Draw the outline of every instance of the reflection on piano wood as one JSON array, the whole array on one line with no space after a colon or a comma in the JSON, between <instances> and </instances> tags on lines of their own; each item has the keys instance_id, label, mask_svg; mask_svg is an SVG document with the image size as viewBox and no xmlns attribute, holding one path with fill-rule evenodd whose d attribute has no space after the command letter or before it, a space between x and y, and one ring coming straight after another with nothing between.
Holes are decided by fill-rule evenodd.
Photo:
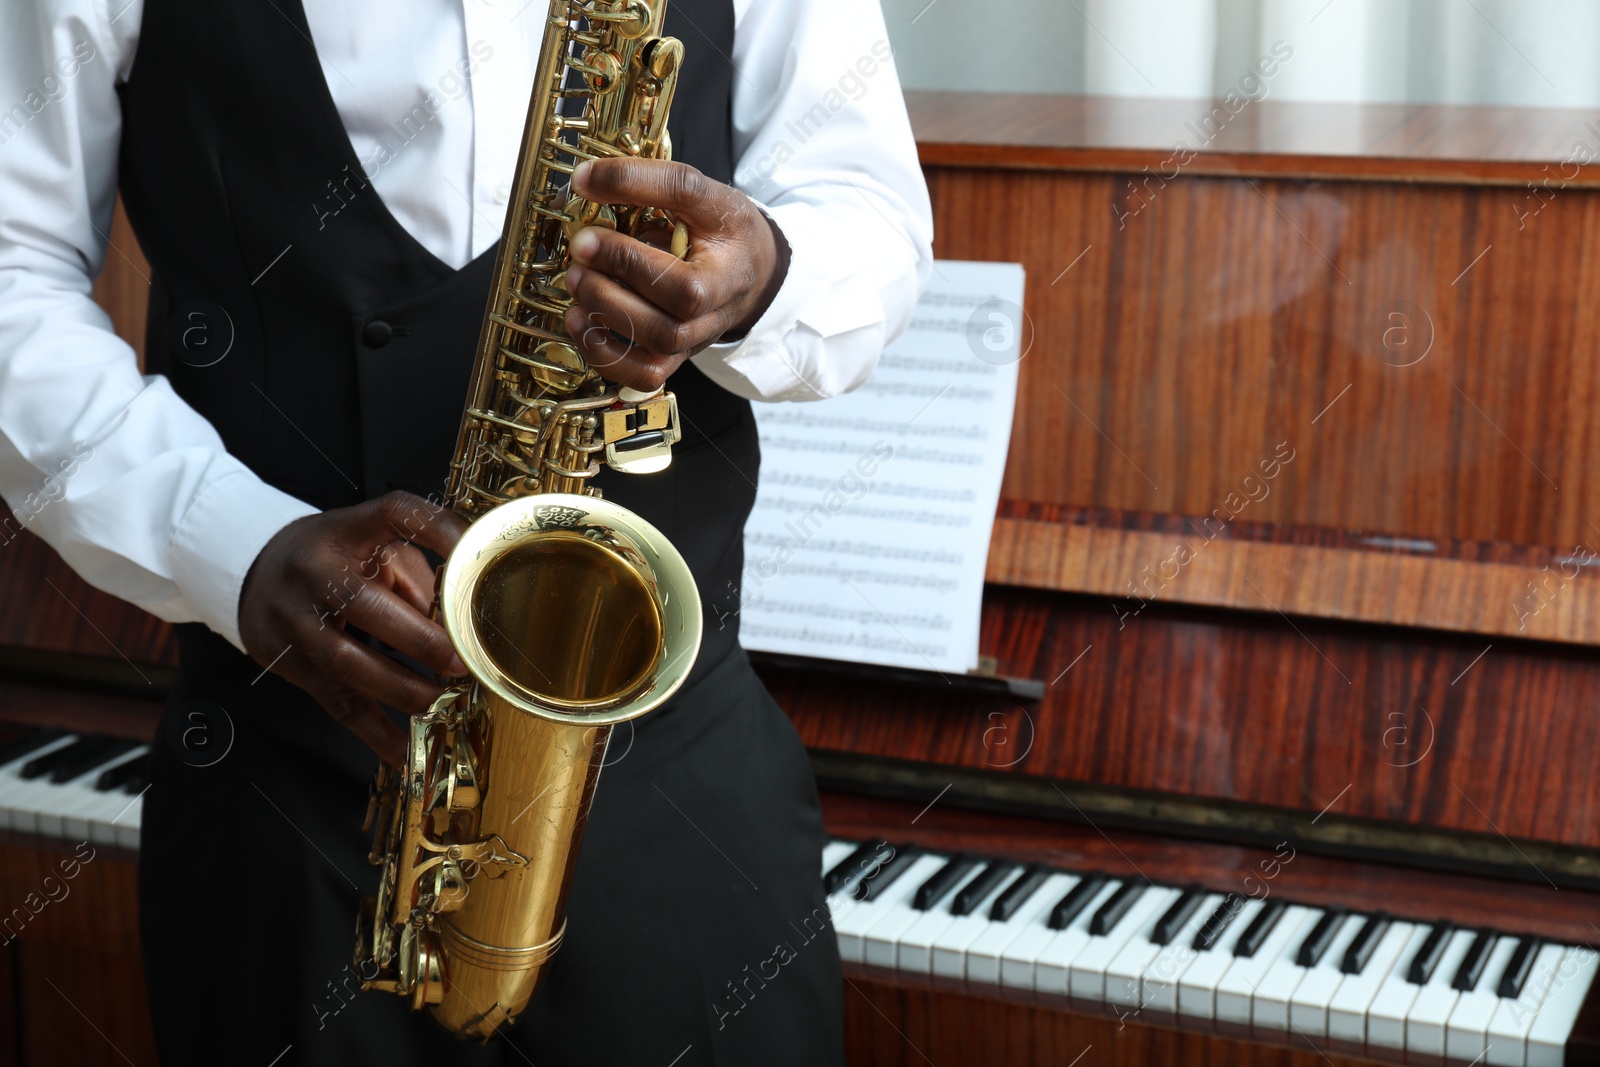
<instances>
[{"instance_id":1,"label":"reflection on piano wood","mask_svg":"<svg viewBox=\"0 0 1600 1067\"><path fill-rule=\"evenodd\" d=\"M1584 116L1553 112L1251 104L1173 177L1154 174L1205 108L1188 102L912 94L913 121L933 194L941 257L1023 261L1036 343L1026 358L984 603L982 650L1002 676L1041 682L1038 702L989 686L908 685L892 674L763 665L764 678L811 750L832 835L825 871L869 839L895 842L894 857L830 901L846 964L847 1051L855 1065L1274 1065L1600 1062L1600 1004L1586 947L1600 941L1599 590L1595 583L1600 426L1600 317L1583 313L1600 282L1600 185L1586 169L1530 217L1518 205L1583 132ZM0 906L28 910L0 959L0 1064L155 1064L138 957L133 826L129 793L93 788L107 769L137 781L138 747L80 750L75 779L6 778L26 761L70 748L61 740L0 762ZM150 744L175 658L168 628L81 583L26 533L0 548L0 723L81 733ZM141 345L145 286L115 257L96 286L124 337ZM1240 905L1230 922L1211 921L1232 894Z\"/></svg>"}]
</instances>

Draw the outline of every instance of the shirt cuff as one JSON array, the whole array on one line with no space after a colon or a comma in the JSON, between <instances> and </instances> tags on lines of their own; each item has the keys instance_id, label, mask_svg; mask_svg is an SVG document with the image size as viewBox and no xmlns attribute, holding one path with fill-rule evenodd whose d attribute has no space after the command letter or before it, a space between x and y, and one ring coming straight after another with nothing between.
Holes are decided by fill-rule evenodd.
<instances>
[{"instance_id":1,"label":"shirt cuff","mask_svg":"<svg viewBox=\"0 0 1600 1067\"><path fill-rule=\"evenodd\" d=\"M298 518L317 513L317 509L270 486L245 469L225 475L202 492L187 509L170 543L177 591L199 619L244 652L238 619L239 599L246 574L264 546L280 529Z\"/></svg>"},{"instance_id":2,"label":"shirt cuff","mask_svg":"<svg viewBox=\"0 0 1600 1067\"><path fill-rule=\"evenodd\" d=\"M833 267L840 250L852 246L847 236L835 232L839 227L811 204L796 202L762 208L776 222L792 250L788 273L768 309L740 341L709 346L692 358L697 368L728 391L753 400L816 400L846 392L866 377L873 367L830 366L820 358L828 338L886 322L880 296L867 284L842 284Z\"/></svg>"}]
</instances>

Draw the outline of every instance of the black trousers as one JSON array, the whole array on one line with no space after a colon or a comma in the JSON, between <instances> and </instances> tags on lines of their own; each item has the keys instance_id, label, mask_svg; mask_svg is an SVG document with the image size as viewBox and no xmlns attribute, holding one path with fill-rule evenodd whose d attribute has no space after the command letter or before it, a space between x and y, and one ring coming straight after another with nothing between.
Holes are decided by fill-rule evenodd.
<instances>
[{"instance_id":1,"label":"black trousers","mask_svg":"<svg viewBox=\"0 0 1600 1067\"><path fill-rule=\"evenodd\" d=\"M157 1038L166 1067L330 1065L395 1067L465 1065L829 1065L842 1063L841 975L818 876L823 834L813 779L799 739L738 650L691 689L612 739L570 895L567 936L534 1003L508 1036L483 1047L457 1042L391 995L360 992L351 960L357 902L377 885L361 823L372 759L332 721L295 710L286 724L258 711L229 712L235 735L225 758L199 767L169 744L157 744L144 812L140 881L143 943ZM186 669L168 719L197 694L249 709L252 696L233 682ZM184 723L170 721L163 737L181 737Z\"/></svg>"}]
</instances>

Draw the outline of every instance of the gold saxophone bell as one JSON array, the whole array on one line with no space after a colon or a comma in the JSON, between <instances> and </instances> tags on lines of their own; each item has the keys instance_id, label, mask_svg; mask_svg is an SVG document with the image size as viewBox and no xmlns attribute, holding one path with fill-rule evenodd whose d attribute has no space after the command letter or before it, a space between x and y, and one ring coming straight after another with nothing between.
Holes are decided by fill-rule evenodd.
<instances>
[{"instance_id":1,"label":"gold saxophone bell","mask_svg":"<svg viewBox=\"0 0 1600 1067\"><path fill-rule=\"evenodd\" d=\"M565 178L583 160L607 156L670 157L666 121L682 52L679 42L659 36L665 0L552 0L528 120L445 502L472 523L441 570L435 611L469 673L411 723L405 766L379 765L367 816L375 838L369 858L381 869L378 895L363 901L357 925L356 963L365 988L399 994L459 1037L484 1041L523 1012L563 937L565 905L580 842L613 725L654 710L678 690L693 667L703 630L698 590L684 558L657 529L588 485L602 465L640 475L665 468L681 434L674 395L613 389L586 365L565 329L568 241L581 224L606 224L636 235L647 227L671 227L679 256L687 249L687 231L664 211L567 199ZM582 101L581 115L557 106L563 98Z\"/></svg>"},{"instance_id":2,"label":"gold saxophone bell","mask_svg":"<svg viewBox=\"0 0 1600 1067\"><path fill-rule=\"evenodd\" d=\"M384 886L395 899L415 901L414 920L396 935L382 896L363 917L358 961L394 953L394 977L367 982L370 987L402 992L463 1038L486 1038L524 1010L562 937L567 889L612 727L653 710L679 689L695 659L703 628L695 583L681 555L654 527L619 505L588 495L546 493L499 506L471 525L441 573L439 605L442 620L476 685L456 687L413 723L407 775L388 789L405 818Z\"/></svg>"}]
</instances>

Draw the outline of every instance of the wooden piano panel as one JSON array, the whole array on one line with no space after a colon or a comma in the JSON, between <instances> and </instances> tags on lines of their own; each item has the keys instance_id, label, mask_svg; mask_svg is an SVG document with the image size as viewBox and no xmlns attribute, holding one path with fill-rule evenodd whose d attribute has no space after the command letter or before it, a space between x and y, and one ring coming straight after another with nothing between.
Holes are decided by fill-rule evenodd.
<instances>
[{"instance_id":1,"label":"wooden piano panel","mask_svg":"<svg viewBox=\"0 0 1600 1067\"><path fill-rule=\"evenodd\" d=\"M17 936L4 946L0 972L9 976L11 989L0 1017L0 1064L100 1067L159 1063L149 1022L141 954L138 950L137 856L120 849L102 848L78 853L70 843L0 834L0 889L9 905L29 917ZM69 880L62 872L76 870Z\"/></svg>"},{"instance_id":2,"label":"wooden piano panel","mask_svg":"<svg viewBox=\"0 0 1600 1067\"><path fill-rule=\"evenodd\" d=\"M998 775L1238 804L1297 822L1307 844L1349 853L1398 825L1429 831L1442 856L1412 856L1388 838L1394 857L1468 868L1494 851L1505 876L1585 885L1600 886L1600 790L1591 769L1600 723L1591 712L1600 679L1589 645L1600 644L1600 587L1583 543L1597 545L1600 421L1594 378L1596 265L1587 251L1600 223L1600 195L1574 185L1519 221L1523 182L1565 155L1582 117L1539 114L1517 129L1500 113L1474 116L1447 109L1431 125L1416 113L1267 104L1169 183L1108 169L1159 163L1151 146L1182 135L1192 105L1010 98L998 124L959 130L937 110L948 98L911 97L934 204L940 257L1022 260L1035 339L1023 373L985 603L982 648L1004 673L1049 683L1037 707L775 670L766 677L808 743L857 786L900 795L937 782L942 767L976 772L952 794L965 802L1005 806ZM1306 165L1316 180L1294 178L1315 124L1385 131ZM1388 312L1399 306L1413 331L1433 325L1425 358L1383 344ZM1125 143L1108 123L1132 107L1136 122ZM1223 819L1185 831L1228 837L1238 829ZM1029 737L998 761L990 739ZM1414 157L1414 181L1391 180ZM1180 545L1195 558L1163 566Z\"/></svg>"},{"instance_id":3,"label":"wooden piano panel","mask_svg":"<svg viewBox=\"0 0 1600 1067\"><path fill-rule=\"evenodd\" d=\"M1184 607L1151 606L1123 628L1103 600L992 586L985 601L982 643L1005 674L1053 681L1039 704L976 696L963 690L914 689L806 672L766 671L767 684L813 749L928 764L929 797L943 785L939 767L1116 786L1296 810L1313 816L1327 807L1332 824L1354 817L1595 848L1600 845L1600 778L1591 771L1600 740L1594 697L1600 690L1600 663L1591 651L1548 645L1509 649L1471 637L1363 627L1264 614L1230 616Z\"/></svg>"},{"instance_id":4,"label":"wooden piano panel","mask_svg":"<svg viewBox=\"0 0 1600 1067\"><path fill-rule=\"evenodd\" d=\"M1019 259L1027 269L1027 307L1035 329L1034 349L1023 362L1004 496L1008 499L1209 516L1285 441L1297 457L1246 512L1251 521L1352 529L1420 539L1484 540L1550 546L1599 545L1600 468L1589 460L1600 446L1600 392L1592 353L1600 348L1600 322L1593 297L1600 288L1600 195L1582 190L1563 191L1519 232L1515 210L1526 191L1514 188L1183 177L1152 192L1130 192L1126 175L933 167L928 175L936 209L936 253L944 259ZM1426 358L1404 368L1407 350L1383 348L1391 310L1410 316L1415 347L1433 332Z\"/></svg>"}]
</instances>

